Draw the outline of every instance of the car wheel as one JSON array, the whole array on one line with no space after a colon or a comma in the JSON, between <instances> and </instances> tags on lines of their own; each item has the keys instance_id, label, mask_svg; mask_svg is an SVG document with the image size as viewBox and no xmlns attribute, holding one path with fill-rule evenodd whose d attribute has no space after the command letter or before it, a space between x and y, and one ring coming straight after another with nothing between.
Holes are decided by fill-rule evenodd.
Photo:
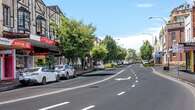
<instances>
[{"instance_id":1,"label":"car wheel","mask_svg":"<svg viewBox=\"0 0 195 110\"><path fill-rule=\"evenodd\" d=\"M42 85L46 85L47 84L46 77L43 77L42 80Z\"/></svg>"},{"instance_id":2,"label":"car wheel","mask_svg":"<svg viewBox=\"0 0 195 110\"><path fill-rule=\"evenodd\" d=\"M68 71L66 74L66 79L67 81L70 77Z\"/></svg>"},{"instance_id":3,"label":"car wheel","mask_svg":"<svg viewBox=\"0 0 195 110\"><path fill-rule=\"evenodd\" d=\"M76 78L77 76L76 72L74 72L73 78Z\"/></svg>"},{"instance_id":4,"label":"car wheel","mask_svg":"<svg viewBox=\"0 0 195 110\"><path fill-rule=\"evenodd\" d=\"M56 82L59 82L60 80L60 76L58 74L56 77Z\"/></svg>"}]
</instances>

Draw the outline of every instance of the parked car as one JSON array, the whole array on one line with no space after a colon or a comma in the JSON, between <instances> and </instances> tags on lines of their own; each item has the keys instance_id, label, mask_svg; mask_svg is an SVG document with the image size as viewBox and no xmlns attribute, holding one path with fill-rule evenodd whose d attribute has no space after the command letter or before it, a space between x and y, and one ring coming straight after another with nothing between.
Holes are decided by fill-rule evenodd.
<instances>
[{"instance_id":1,"label":"parked car","mask_svg":"<svg viewBox=\"0 0 195 110\"><path fill-rule=\"evenodd\" d=\"M25 84L34 83L32 84L37 83L42 84L44 85L48 83L49 82L59 81L60 77L58 73L53 70L43 67L36 67L38 68L27 69L23 71L25 72L21 73L20 72L19 79L20 83Z\"/></svg>"},{"instance_id":2,"label":"parked car","mask_svg":"<svg viewBox=\"0 0 195 110\"><path fill-rule=\"evenodd\" d=\"M149 61L147 60L142 60L142 62L145 66L145 64L149 64Z\"/></svg>"},{"instance_id":3,"label":"parked car","mask_svg":"<svg viewBox=\"0 0 195 110\"><path fill-rule=\"evenodd\" d=\"M106 67L102 64L98 64L93 67L97 70L104 70L105 68Z\"/></svg>"},{"instance_id":4,"label":"parked car","mask_svg":"<svg viewBox=\"0 0 195 110\"><path fill-rule=\"evenodd\" d=\"M58 72L58 73L61 79L62 78L69 79L71 77L76 77L77 75L75 70L74 67L67 64L63 65L58 65L55 67L55 71Z\"/></svg>"}]
</instances>

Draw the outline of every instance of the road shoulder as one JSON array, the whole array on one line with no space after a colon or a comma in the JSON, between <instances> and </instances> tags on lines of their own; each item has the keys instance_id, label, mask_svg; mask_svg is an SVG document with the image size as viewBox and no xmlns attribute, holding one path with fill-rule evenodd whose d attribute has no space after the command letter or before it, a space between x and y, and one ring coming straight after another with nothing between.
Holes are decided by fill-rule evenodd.
<instances>
[{"instance_id":1,"label":"road shoulder","mask_svg":"<svg viewBox=\"0 0 195 110\"><path fill-rule=\"evenodd\" d=\"M152 67L153 73L163 78L170 80L183 86L188 90L191 91L189 92L193 94L192 95L195 103L195 88L187 82L183 81L171 76L164 74L161 73L157 71ZM194 110L195 110L195 104L194 106Z\"/></svg>"}]
</instances>

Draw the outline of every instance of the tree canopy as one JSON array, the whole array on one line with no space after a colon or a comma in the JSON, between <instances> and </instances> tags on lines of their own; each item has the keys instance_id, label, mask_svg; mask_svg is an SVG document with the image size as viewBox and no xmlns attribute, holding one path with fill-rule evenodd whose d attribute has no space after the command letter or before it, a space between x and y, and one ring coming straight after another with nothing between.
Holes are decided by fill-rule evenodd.
<instances>
[{"instance_id":1,"label":"tree canopy","mask_svg":"<svg viewBox=\"0 0 195 110\"><path fill-rule=\"evenodd\" d=\"M149 42L150 41L145 41L141 47L140 50L141 54L141 58L144 60L148 60L148 61L152 59L153 48Z\"/></svg>"},{"instance_id":2,"label":"tree canopy","mask_svg":"<svg viewBox=\"0 0 195 110\"><path fill-rule=\"evenodd\" d=\"M62 17L61 20L61 24L59 28L57 28L57 31L60 42L60 49L65 57L68 59L71 59L84 58L85 56L90 54L90 50L92 49L94 40L95 38L95 33L94 35L96 28L91 24L85 24L81 21L78 21L74 19L70 19L65 17Z\"/></svg>"},{"instance_id":3,"label":"tree canopy","mask_svg":"<svg viewBox=\"0 0 195 110\"><path fill-rule=\"evenodd\" d=\"M117 57L117 47L118 49L116 41L110 36L107 35L103 41L102 42L106 47L106 48L108 52L104 60L105 62L109 62L116 61Z\"/></svg>"},{"instance_id":4,"label":"tree canopy","mask_svg":"<svg viewBox=\"0 0 195 110\"><path fill-rule=\"evenodd\" d=\"M102 44L98 45L96 45L92 48L91 53L92 56L95 61L97 61L104 60L104 59L106 56L108 52L106 46Z\"/></svg>"}]
</instances>

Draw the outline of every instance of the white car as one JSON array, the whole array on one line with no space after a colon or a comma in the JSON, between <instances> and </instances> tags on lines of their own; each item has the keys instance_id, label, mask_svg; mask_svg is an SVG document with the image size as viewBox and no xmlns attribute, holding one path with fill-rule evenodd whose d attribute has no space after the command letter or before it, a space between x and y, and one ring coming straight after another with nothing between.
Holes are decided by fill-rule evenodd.
<instances>
[{"instance_id":1,"label":"white car","mask_svg":"<svg viewBox=\"0 0 195 110\"><path fill-rule=\"evenodd\" d=\"M60 78L58 73L53 70L43 67L36 67L38 68L27 69L22 73L20 73L19 78L20 83L25 84L34 83L32 84L37 83L42 84L44 85L48 83L49 82L59 81Z\"/></svg>"},{"instance_id":2,"label":"white car","mask_svg":"<svg viewBox=\"0 0 195 110\"><path fill-rule=\"evenodd\" d=\"M71 77L76 77L77 75L75 69L71 66L66 64L64 65L59 65L55 67L55 71L57 71L61 79L62 78L69 79Z\"/></svg>"},{"instance_id":3,"label":"white car","mask_svg":"<svg viewBox=\"0 0 195 110\"><path fill-rule=\"evenodd\" d=\"M93 67L97 70L104 70L105 68L106 67L102 64L98 64Z\"/></svg>"},{"instance_id":4,"label":"white car","mask_svg":"<svg viewBox=\"0 0 195 110\"><path fill-rule=\"evenodd\" d=\"M145 64L149 64L150 63L146 60L143 60L142 62L145 66Z\"/></svg>"}]
</instances>

